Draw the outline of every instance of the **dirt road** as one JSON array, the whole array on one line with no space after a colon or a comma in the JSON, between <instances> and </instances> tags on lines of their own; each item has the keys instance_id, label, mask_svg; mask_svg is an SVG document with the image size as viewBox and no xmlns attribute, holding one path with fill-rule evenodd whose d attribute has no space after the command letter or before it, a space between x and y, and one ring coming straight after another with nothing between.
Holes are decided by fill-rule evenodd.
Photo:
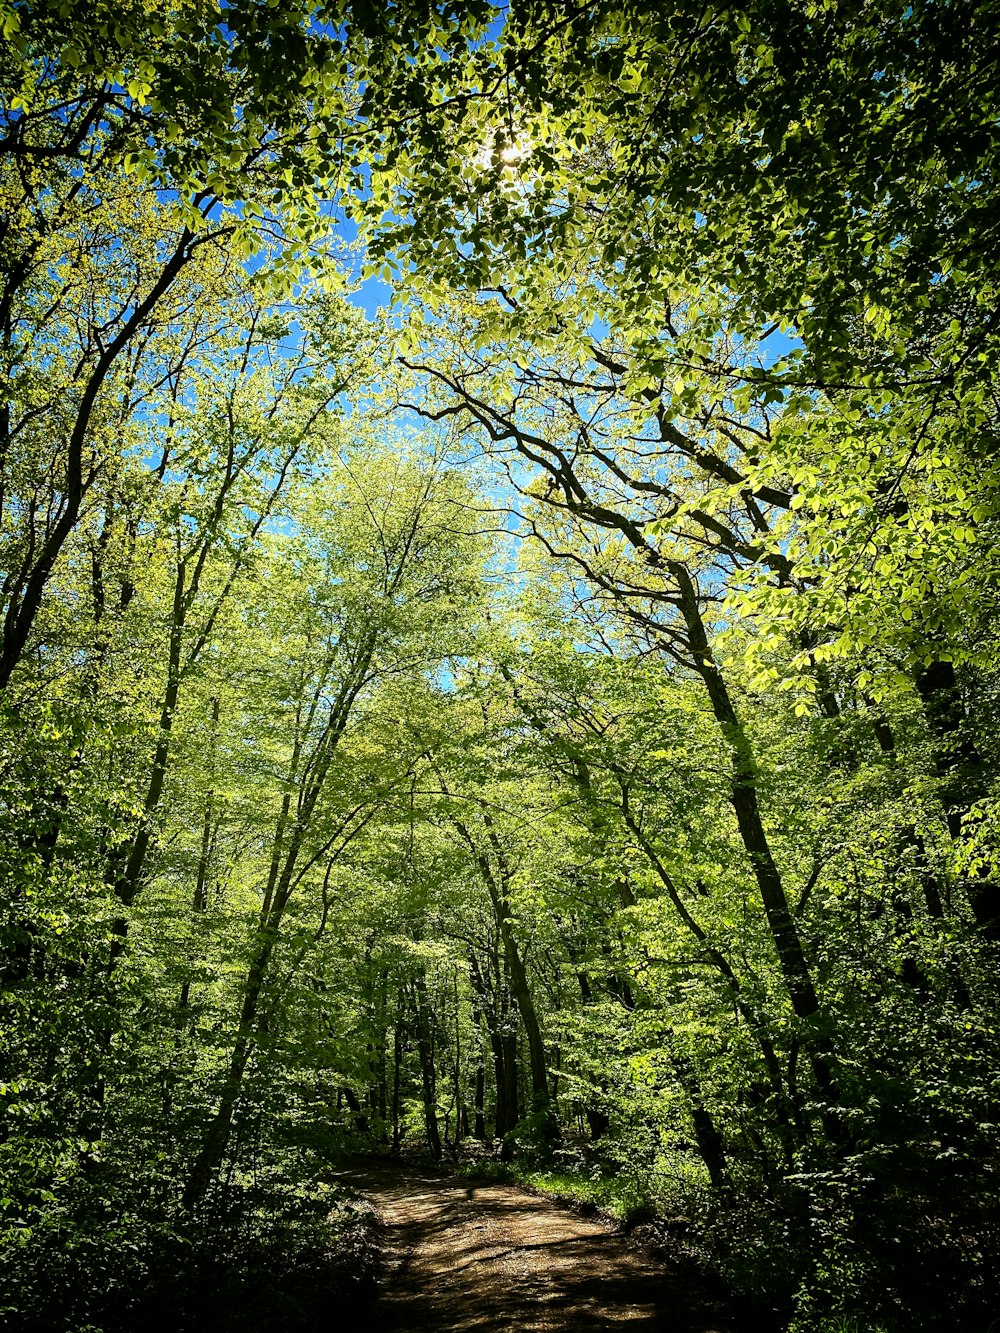
<instances>
[{"instance_id":1,"label":"dirt road","mask_svg":"<svg viewBox=\"0 0 1000 1333\"><path fill-rule=\"evenodd\" d=\"M387 1228L388 1267L382 1293L372 1313L371 1333L498 1333L502 1330L594 1332L621 1328L636 1333L729 1333L722 1325L693 1311L668 1271L601 1224L507 1185L480 1185L426 1173L355 1170L340 1177L369 1196L378 1207Z\"/></svg>"}]
</instances>

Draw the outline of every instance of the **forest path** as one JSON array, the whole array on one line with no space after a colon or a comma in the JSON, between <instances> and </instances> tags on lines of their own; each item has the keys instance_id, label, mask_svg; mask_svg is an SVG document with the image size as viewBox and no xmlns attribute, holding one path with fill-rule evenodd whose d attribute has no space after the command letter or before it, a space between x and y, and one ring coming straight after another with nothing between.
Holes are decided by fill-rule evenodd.
<instances>
[{"instance_id":1,"label":"forest path","mask_svg":"<svg viewBox=\"0 0 1000 1333\"><path fill-rule=\"evenodd\" d=\"M354 1169L338 1173L338 1178L369 1196L378 1208L387 1228L388 1272L367 1327L374 1333L494 1333L504 1330L571 1330L585 1333L622 1328L639 1333L724 1333L724 1325L691 1307L676 1275L594 1219L582 1217L548 1200L505 1185L481 1184L414 1170Z\"/></svg>"}]
</instances>

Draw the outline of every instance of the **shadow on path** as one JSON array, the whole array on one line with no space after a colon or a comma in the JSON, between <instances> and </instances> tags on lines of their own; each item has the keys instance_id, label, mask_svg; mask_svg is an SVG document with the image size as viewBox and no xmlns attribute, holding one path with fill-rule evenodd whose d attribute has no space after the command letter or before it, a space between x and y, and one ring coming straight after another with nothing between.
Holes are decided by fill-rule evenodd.
<instances>
[{"instance_id":1,"label":"shadow on path","mask_svg":"<svg viewBox=\"0 0 1000 1333\"><path fill-rule=\"evenodd\" d=\"M581 1217L550 1202L506 1185L479 1185L412 1170L358 1168L337 1173L340 1179L374 1199L387 1229L388 1265L381 1295L371 1313L371 1333L498 1333L502 1330L561 1330L585 1333L622 1328L631 1333L736 1333L684 1290L682 1278L594 1219Z\"/></svg>"}]
</instances>

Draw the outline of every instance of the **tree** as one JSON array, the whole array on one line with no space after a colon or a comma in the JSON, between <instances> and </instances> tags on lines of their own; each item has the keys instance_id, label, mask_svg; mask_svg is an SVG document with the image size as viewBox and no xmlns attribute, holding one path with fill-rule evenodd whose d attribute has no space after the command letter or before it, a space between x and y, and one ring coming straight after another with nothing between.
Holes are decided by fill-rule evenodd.
<instances>
[{"instance_id":1,"label":"tree","mask_svg":"<svg viewBox=\"0 0 1000 1333\"><path fill-rule=\"evenodd\" d=\"M266 1324L272 1300L310 1320L318 1298L300 1283L351 1250L326 1182L328 1165L353 1145L443 1157L494 1150L515 1176L571 1169L584 1196L681 1218L735 1287L786 1307L803 1333L831 1319L898 1330L985 1323L995 1251L997 840L995 104L989 4L703 8L677 4L351 5L69 6L0 0L5 105L0 130L0 629L0 1151L3 1314L28 1330L135 1327L167 1312L178 1326ZM355 223L367 273L403 278L383 319L351 310Z\"/></svg>"},{"instance_id":2,"label":"tree","mask_svg":"<svg viewBox=\"0 0 1000 1333\"><path fill-rule=\"evenodd\" d=\"M532 5L512 10L505 31L503 96L473 105L453 136L449 168L429 178L416 162L377 244L400 253L424 292L501 290L519 313L514 328L540 348L555 336L585 361L595 323L611 328L624 385L668 422L725 404L759 423L758 435L729 470L753 495L783 495L795 511L773 519L764 550L800 558L803 597L776 594L765 579L754 587L763 625L778 619L876 677L951 661L988 664L994 655L995 387L993 206L996 117L989 59L992 10L985 5L871 7L852 12L801 5L712 10L676 5L657 10L626 4L607 6Z\"/></svg>"},{"instance_id":3,"label":"tree","mask_svg":"<svg viewBox=\"0 0 1000 1333\"><path fill-rule=\"evenodd\" d=\"M441 132L432 79L393 53L414 48L436 51L435 65L461 53L492 12L485 6L377 13L366 7L309 5L278 11L252 3L228 6L224 24L210 7L79 11L61 4L5 5L0 13L6 55L0 170L6 209L0 256L0 334L4 412L0 424L0 493L28 516L25 544L16 549L6 576L0 690L5 688L26 649L54 566L79 520L103 457L93 438L120 363L145 351L154 331L170 325L177 283L205 252L216 269L278 251L289 281L298 257L311 255L317 280L336 284L325 201L357 189L370 144L404 133L434 146ZM11 450L23 429L54 443L59 485L52 505L39 508ZM63 349L65 386L39 401L37 364L65 337L67 323L72 336ZM112 281L92 291L96 272Z\"/></svg>"},{"instance_id":4,"label":"tree","mask_svg":"<svg viewBox=\"0 0 1000 1333\"><path fill-rule=\"evenodd\" d=\"M223 1160L248 1061L259 1035L258 1016L282 924L293 895L336 859L389 795L407 780L412 763L396 765L376 784L351 755L352 740L364 756L365 735L354 736L359 714L378 728L379 712L371 698L384 678L432 669L442 652L441 635L450 629L456 604L469 592L471 542L462 542L458 511L462 496L457 479L404 459L395 463L393 481L384 490L386 463L377 456L342 461L328 481L322 509L302 515L302 548L288 553L286 599L291 590L294 565L301 559L295 622L303 650L285 707L291 727L283 743L282 797L277 815L260 909L241 992L239 1024L216 1110L184 1187L188 1207L201 1202Z\"/></svg>"}]
</instances>

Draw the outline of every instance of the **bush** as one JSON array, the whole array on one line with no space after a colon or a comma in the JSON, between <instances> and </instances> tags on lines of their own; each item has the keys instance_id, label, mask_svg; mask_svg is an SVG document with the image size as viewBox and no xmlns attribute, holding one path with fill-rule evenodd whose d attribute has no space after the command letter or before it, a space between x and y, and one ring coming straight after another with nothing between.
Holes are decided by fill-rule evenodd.
<instances>
[{"instance_id":1,"label":"bush","mask_svg":"<svg viewBox=\"0 0 1000 1333\"><path fill-rule=\"evenodd\" d=\"M4 1252L2 1274L4 1328L13 1333L130 1333L137 1329L175 1333L303 1333L327 1320L331 1306L347 1321L364 1325L364 1312L373 1295L380 1250L377 1215L370 1204L343 1191L320 1187L307 1193L275 1187L262 1200L259 1191L230 1190L220 1206L198 1218L165 1220L150 1209L122 1208L110 1190L83 1196Z\"/></svg>"}]
</instances>

